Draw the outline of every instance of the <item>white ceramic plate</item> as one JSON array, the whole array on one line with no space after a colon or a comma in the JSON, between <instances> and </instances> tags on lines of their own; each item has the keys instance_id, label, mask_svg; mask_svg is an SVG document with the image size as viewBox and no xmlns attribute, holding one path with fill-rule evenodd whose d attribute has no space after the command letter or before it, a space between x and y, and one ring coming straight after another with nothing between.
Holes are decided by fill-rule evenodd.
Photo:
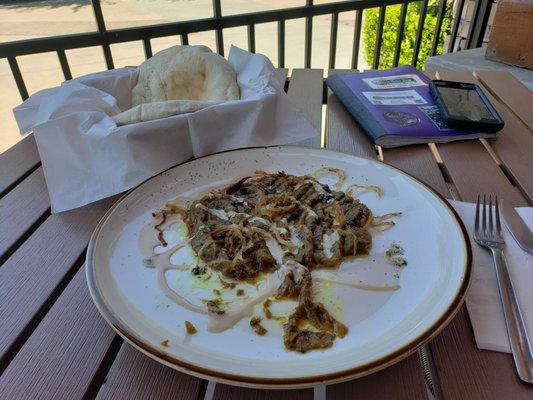
<instances>
[{"instance_id":1,"label":"white ceramic plate","mask_svg":"<svg viewBox=\"0 0 533 400\"><path fill-rule=\"evenodd\" d=\"M263 387L303 387L343 381L379 370L404 358L433 337L449 322L462 303L469 280L471 264L470 245L461 222L446 201L429 188L407 174L379 162L328 150L294 147L271 147L236 150L208 156L179 165L145 182L122 198L104 217L93 234L87 255L87 278L91 294L101 314L116 331L141 351L167 365L190 374L244 386ZM403 213L392 229L374 233L371 255L342 265L367 283L378 284L398 283L401 287L396 291L376 292L331 285L319 288L321 299L350 330L345 338L336 340L332 348L301 354L284 350L281 328L269 325L269 334L261 337L252 332L246 318L230 330L215 334L205 331L207 317L182 308L168 300L156 284L156 270L144 267L138 245L139 230L150 222L152 212L163 207L165 203L181 196L193 197L206 189L225 185L235 178L252 174L255 170L282 171L297 175L309 174L324 166L339 168L348 173L344 188L351 183L380 185L385 194L380 198L372 191L362 192L359 197L377 215L399 211ZM398 241L405 250L408 265L400 269L385 262L384 253L392 241ZM183 286L190 277L171 271L166 274L170 285ZM190 320L199 330L195 335L185 335L184 320ZM160 344L167 339L168 347Z\"/></svg>"}]
</instances>

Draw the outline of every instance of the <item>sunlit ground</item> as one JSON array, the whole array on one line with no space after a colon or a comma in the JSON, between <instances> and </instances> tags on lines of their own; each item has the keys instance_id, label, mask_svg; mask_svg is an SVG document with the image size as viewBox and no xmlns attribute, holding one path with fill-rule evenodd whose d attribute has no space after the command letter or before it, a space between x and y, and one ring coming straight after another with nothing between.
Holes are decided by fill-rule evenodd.
<instances>
[{"instance_id":1,"label":"sunlit ground","mask_svg":"<svg viewBox=\"0 0 533 400\"><path fill-rule=\"evenodd\" d=\"M93 31L97 30L89 0L53 0L49 1L19 1L15 3L0 4L0 42ZM108 30L166 22L212 17L212 0L102 0L102 7ZM0 86L2 90L0 97L0 154L21 139L11 109L20 103L21 99L6 60L0 58ZM64 79L55 53L17 57L29 93L60 84ZM304 67L304 35L305 23L303 19L286 21L285 66L290 69ZM312 67L327 69L328 65L331 16L314 17L313 29ZM222 12L226 15L263 11L271 9L305 5L305 0L222 0ZM66 51L73 77L106 69L101 47ZM355 12L348 12L339 14L336 68L349 68L351 61ZM256 25L256 51L265 54L277 65L277 23ZM138 65L144 60L142 42L131 42L111 46L115 67ZM247 32L245 27L224 29L224 42L226 54L231 44L247 49ZM203 32L189 35L189 44L204 44L215 50L215 32ZM180 38L176 36L152 40L153 53L180 42ZM361 51L359 58L359 69L367 68ZM331 2L315 0L315 4Z\"/></svg>"}]
</instances>

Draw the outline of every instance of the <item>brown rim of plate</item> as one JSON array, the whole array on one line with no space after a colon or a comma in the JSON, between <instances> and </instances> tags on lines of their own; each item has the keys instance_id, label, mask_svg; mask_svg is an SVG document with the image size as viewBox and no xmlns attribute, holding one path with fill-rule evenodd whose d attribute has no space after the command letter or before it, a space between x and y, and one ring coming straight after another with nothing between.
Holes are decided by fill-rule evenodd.
<instances>
[{"instance_id":1,"label":"brown rim of plate","mask_svg":"<svg viewBox=\"0 0 533 400\"><path fill-rule=\"evenodd\" d=\"M465 272L462 283L453 301L439 319L415 339L394 352L368 363L357 367L322 375L316 375L298 378L271 378L244 376L226 373L198 366L187 361L173 357L146 343L132 332L128 328L112 311L105 303L95 283L92 258L96 238L102 226L113 211L134 191L148 181L157 177L172 169L189 162L229 152L245 151L249 149L292 148L327 151L369 160L373 162L380 162L372 159L338 151L300 146L261 146L228 150L200 157L180 163L144 181L123 195L105 214L100 220L91 236L86 255L86 274L87 282L92 299L102 316L115 331L132 345L149 356L173 368L192 375L243 386L271 388L308 387L318 384L322 385L340 382L364 376L376 372L402 360L438 335L454 317L463 303L470 281L472 265L472 252L469 237L462 221L457 213L445 198L431 187L412 175L396 167L383 163L381 164L407 176L424 187L441 200L451 213L460 227L467 256L464 268Z\"/></svg>"}]
</instances>

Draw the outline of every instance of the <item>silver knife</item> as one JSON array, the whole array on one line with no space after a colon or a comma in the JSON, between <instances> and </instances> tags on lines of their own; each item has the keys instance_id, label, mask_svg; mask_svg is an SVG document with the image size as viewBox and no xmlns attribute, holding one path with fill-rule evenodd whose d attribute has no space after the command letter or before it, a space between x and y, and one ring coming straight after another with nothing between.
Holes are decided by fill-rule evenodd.
<instances>
[{"instance_id":1,"label":"silver knife","mask_svg":"<svg viewBox=\"0 0 533 400\"><path fill-rule=\"evenodd\" d=\"M533 254L533 234L516 211L513 206L506 202L501 202L501 208L505 225L516 241L522 249L531 254Z\"/></svg>"}]
</instances>

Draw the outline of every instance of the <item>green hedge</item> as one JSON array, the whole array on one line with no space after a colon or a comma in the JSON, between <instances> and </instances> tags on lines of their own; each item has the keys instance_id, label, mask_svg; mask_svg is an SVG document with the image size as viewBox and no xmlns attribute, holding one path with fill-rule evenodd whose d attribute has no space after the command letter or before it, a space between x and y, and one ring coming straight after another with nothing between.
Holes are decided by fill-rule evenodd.
<instances>
[{"instance_id":1,"label":"green hedge","mask_svg":"<svg viewBox=\"0 0 533 400\"><path fill-rule=\"evenodd\" d=\"M401 5L395 5L386 7L383 35L380 57L379 68L383 69L392 67L396 41ZM415 2L408 5L399 61L399 65L407 65L411 64L418 26L419 14L422 2ZM417 65L418 68L422 68L424 60L430 55L437 20L438 0L429 0ZM364 52L367 63L371 66L373 61L377 30L379 8L364 10L363 34ZM437 54L442 53L444 36L449 35L452 18L452 4L449 4L446 8L437 49Z\"/></svg>"}]
</instances>

